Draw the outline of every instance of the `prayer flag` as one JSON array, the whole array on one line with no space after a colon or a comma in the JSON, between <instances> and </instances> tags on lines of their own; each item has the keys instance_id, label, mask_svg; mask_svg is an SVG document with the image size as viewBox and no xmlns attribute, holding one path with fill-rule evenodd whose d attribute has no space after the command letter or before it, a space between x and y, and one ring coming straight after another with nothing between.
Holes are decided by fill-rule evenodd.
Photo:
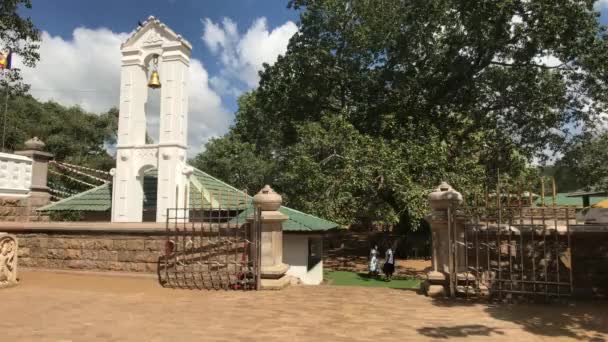
<instances>
[{"instance_id":1,"label":"prayer flag","mask_svg":"<svg viewBox=\"0 0 608 342\"><path fill-rule=\"evenodd\" d=\"M11 69L11 64L12 54L10 51L6 53L0 53L0 69L4 70Z\"/></svg>"}]
</instances>

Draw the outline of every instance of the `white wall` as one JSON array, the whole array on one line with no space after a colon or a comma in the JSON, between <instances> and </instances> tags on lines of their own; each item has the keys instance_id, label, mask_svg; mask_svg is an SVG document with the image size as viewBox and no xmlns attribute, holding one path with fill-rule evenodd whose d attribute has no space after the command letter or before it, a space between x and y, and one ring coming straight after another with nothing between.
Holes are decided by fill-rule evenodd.
<instances>
[{"instance_id":1,"label":"white wall","mask_svg":"<svg viewBox=\"0 0 608 342\"><path fill-rule=\"evenodd\" d=\"M321 239L322 238L303 234L290 234L283 231L283 261L290 266L286 274L299 278L303 284L312 285L319 285L323 280L323 263L321 259L312 269L308 270L308 239L311 238Z\"/></svg>"},{"instance_id":2,"label":"white wall","mask_svg":"<svg viewBox=\"0 0 608 342\"><path fill-rule=\"evenodd\" d=\"M28 194L30 190L32 179L32 159L24 156L6 153L0 153L0 195L5 196L24 196Z\"/></svg>"}]
</instances>

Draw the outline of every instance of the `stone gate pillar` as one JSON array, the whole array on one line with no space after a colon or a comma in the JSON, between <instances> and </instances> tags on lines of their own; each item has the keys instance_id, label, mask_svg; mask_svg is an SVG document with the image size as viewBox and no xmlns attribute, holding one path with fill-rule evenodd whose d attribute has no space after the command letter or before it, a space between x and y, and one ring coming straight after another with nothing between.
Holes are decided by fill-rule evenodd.
<instances>
[{"instance_id":1,"label":"stone gate pillar","mask_svg":"<svg viewBox=\"0 0 608 342\"><path fill-rule=\"evenodd\" d=\"M261 213L260 217L261 223L261 283L262 289L281 289L289 284L289 280L286 275L289 265L283 263L283 242L282 225L289 217L279 211L282 201L282 197L278 194L268 185L263 188L253 198L253 203L255 208L261 208Z\"/></svg>"},{"instance_id":2,"label":"stone gate pillar","mask_svg":"<svg viewBox=\"0 0 608 342\"><path fill-rule=\"evenodd\" d=\"M456 215L452 215L454 221L450 228L448 225L448 212L456 213L463 199L462 195L445 182L442 182L437 189L429 195L429 202L431 209L431 214L425 218L430 225L432 237L432 270L427 273L427 279L424 285L425 294L432 296L443 296L449 292L449 278L451 275L456 276L456 272L452 269L454 264L464 264L459 262L453 263L454 253L450 252L451 246L450 235L460 237L464 231L462 223ZM456 253L459 259L463 258L463 253ZM449 229L456 229L455 233Z\"/></svg>"},{"instance_id":3,"label":"stone gate pillar","mask_svg":"<svg viewBox=\"0 0 608 342\"><path fill-rule=\"evenodd\" d=\"M27 157L32 159L32 172L30 192L29 197L29 204L30 210L41 207L50 203L50 196L49 189L47 185L48 169L49 160L53 159L53 154L43 151L45 146L44 142L35 137L25 142L25 150L15 152L15 154Z\"/></svg>"}]
</instances>

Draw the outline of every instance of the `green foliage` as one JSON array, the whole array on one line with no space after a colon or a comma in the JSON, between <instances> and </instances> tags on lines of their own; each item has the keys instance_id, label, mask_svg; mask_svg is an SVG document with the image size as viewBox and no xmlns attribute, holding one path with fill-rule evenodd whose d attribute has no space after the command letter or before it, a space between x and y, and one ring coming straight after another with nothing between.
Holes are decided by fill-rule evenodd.
<instances>
[{"instance_id":1,"label":"green foliage","mask_svg":"<svg viewBox=\"0 0 608 342\"><path fill-rule=\"evenodd\" d=\"M50 211L49 213L49 217L51 221L56 222L73 222L80 221L82 218L82 213L78 211Z\"/></svg>"},{"instance_id":2,"label":"green foliage","mask_svg":"<svg viewBox=\"0 0 608 342\"><path fill-rule=\"evenodd\" d=\"M38 51L39 47L40 35L39 31L34 25L30 18L22 18L23 9L31 9L32 5L30 0L1 0L0 5L0 48L4 52L8 50L12 51L13 55L20 55L23 64L29 67L33 67L40 58ZM8 84L10 84L11 93L18 94L27 92L28 86L22 83L22 78L19 69L14 68L6 73L6 77L0 80L0 84L5 90Z\"/></svg>"},{"instance_id":3,"label":"green foliage","mask_svg":"<svg viewBox=\"0 0 608 342\"><path fill-rule=\"evenodd\" d=\"M211 170L211 173L231 185L244 190L246 189L248 193L254 194L263 187L273 165L257 155L253 144L247 142L243 142L241 138L232 134L228 134L220 138L213 138L207 143L205 152L198 155L189 163L200 170Z\"/></svg>"},{"instance_id":4,"label":"green foliage","mask_svg":"<svg viewBox=\"0 0 608 342\"><path fill-rule=\"evenodd\" d=\"M6 132L5 145L7 150L11 151L23 149L25 141L35 136L39 137L46 145L45 150L54 154L55 160L102 170L108 170L115 166L114 159L107 153L106 147L115 143L118 120L118 111L114 109L100 115L88 113L77 107L65 107L53 102L42 103L30 96L9 97L6 125ZM65 189L72 189L78 192L89 188L81 184L62 177L58 177L51 173L49 177L49 183ZM93 184L101 184L89 179L82 179Z\"/></svg>"},{"instance_id":5,"label":"green foliage","mask_svg":"<svg viewBox=\"0 0 608 342\"><path fill-rule=\"evenodd\" d=\"M588 190L594 188L608 191L608 133L606 132L596 135L588 135L572 144L558 164L558 165L568 167L574 175L580 185Z\"/></svg>"},{"instance_id":6,"label":"green foliage","mask_svg":"<svg viewBox=\"0 0 608 342\"><path fill-rule=\"evenodd\" d=\"M513 188L538 184L537 171L528 167L533 157L542 158L547 150L561 151L574 134L594 129L599 115L607 110L608 35L599 25L592 1L570 1L538 0L463 1L459 0L420 1L364 0L358 1L320 0L293 0L289 5L302 13L299 31L292 37L286 53L272 66L265 66L257 89L241 97L234 127L225 143L235 150L247 145L247 151L270 165L263 177L284 195L289 205L346 224L357 222L386 224L405 223L414 227L427 211L425 195L443 179L462 191L481 193L495 186L499 170L503 181ZM214 157L202 169L224 179L232 172L221 159L227 157L210 149L202 154ZM547 64L542 59L559 61Z\"/></svg>"}]
</instances>

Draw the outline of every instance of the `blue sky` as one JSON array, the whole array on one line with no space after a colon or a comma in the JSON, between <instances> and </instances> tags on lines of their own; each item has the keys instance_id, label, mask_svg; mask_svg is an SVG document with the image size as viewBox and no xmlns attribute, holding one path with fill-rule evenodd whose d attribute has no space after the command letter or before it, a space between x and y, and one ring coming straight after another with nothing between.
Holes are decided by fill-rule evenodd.
<instances>
[{"instance_id":1,"label":"blue sky","mask_svg":"<svg viewBox=\"0 0 608 342\"><path fill-rule=\"evenodd\" d=\"M144 21L152 14L187 39L193 46L191 66L189 137L191 153L196 153L209 138L224 134L233 120L238 95L253 88L257 83L257 72L263 63L273 64L279 54L284 53L289 39L297 30L298 12L287 8L287 0L225 0L221 1L201 0L156 0L136 1L116 0L94 1L70 0L33 0L32 10L22 9L22 15L31 17L36 26L42 31L41 59L35 69L23 68L25 81L32 85L31 94L42 100L53 100L66 105L78 105L91 112L104 112L119 103L120 57L119 46L137 26L138 21ZM148 117L148 128L155 137L159 119L153 114Z\"/></svg>"},{"instance_id":2,"label":"blue sky","mask_svg":"<svg viewBox=\"0 0 608 342\"><path fill-rule=\"evenodd\" d=\"M66 105L78 105L91 112L103 112L118 104L120 75L120 45L136 27L138 21L143 21L152 14L187 39L193 45L190 88L189 133L190 155L195 154L209 138L224 134L233 120L238 95L257 86L257 72L263 63L273 64L279 54L284 53L289 39L297 30L298 12L287 8L287 0L108 0L100 1L78 0L33 0L33 9L21 11L23 15L30 16L35 24L43 31L40 61L35 69L23 69L24 78L32 87L31 94L42 100L53 100ZM601 24L608 24L608 0L599 0L595 6L602 11ZM150 114L147 119L152 138L157 134L158 115ZM151 113L156 105L151 102Z\"/></svg>"},{"instance_id":3,"label":"blue sky","mask_svg":"<svg viewBox=\"0 0 608 342\"><path fill-rule=\"evenodd\" d=\"M149 15L154 15L193 44L193 57L202 61L204 66L210 75L219 75L222 65L202 40L203 27L202 20L208 18L215 22L220 22L225 18L229 18L236 23L241 32L246 31L258 18L266 18L268 29L278 27L289 21L298 22L298 12L287 8L287 0L159 0L110 0L98 1L64 0L51 1L45 0L33 0L33 8L23 13L31 16L32 20L38 27L54 36L59 36L67 40L71 39L75 28L84 27L93 29L105 27L114 32L131 32L137 25L138 20L143 22ZM235 111L236 103L231 96L224 97L228 110Z\"/></svg>"}]
</instances>

